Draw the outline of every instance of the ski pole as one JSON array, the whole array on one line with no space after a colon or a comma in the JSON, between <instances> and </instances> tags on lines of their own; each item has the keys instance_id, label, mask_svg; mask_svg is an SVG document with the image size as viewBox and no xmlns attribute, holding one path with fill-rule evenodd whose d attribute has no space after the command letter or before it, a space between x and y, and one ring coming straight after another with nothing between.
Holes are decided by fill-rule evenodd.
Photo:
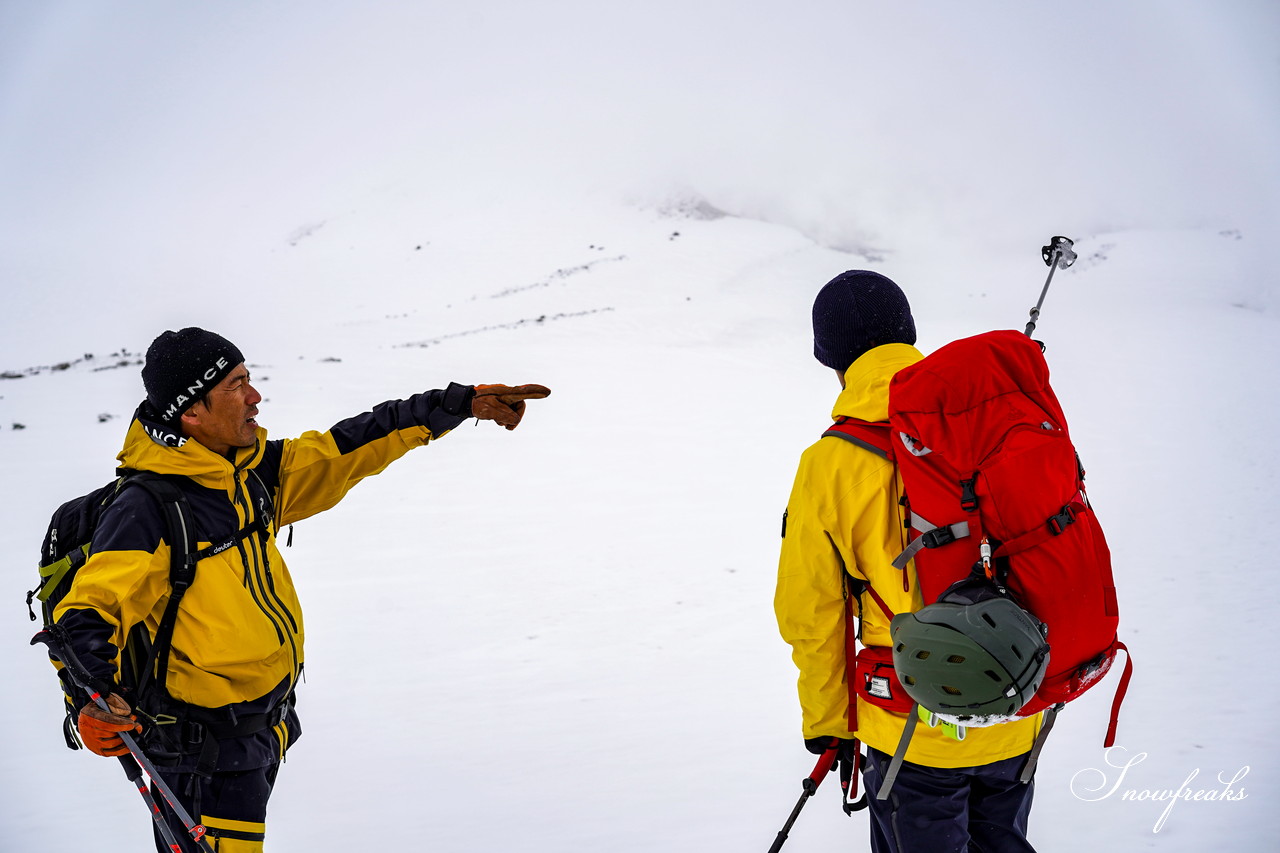
<instances>
[{"instance_id":1,"label":"ski pole","mask_svg":"<svg viewBox=\"0 0 1280 853\"><path fill-rule=\"evenodd\" d=\"M143 779L143 774L139 765L132 755L122 755L117 756L129 780L134 783L152 816L158 830L168 848L174 853L183 853L177 838L161 812L159 807Z\"/></svg>"},{"instance_id":2,"label":"ski pole","mask_svg":"<svg viewBox=\"0 0 1280 853\"><path fill-rule=\"evenodd\" d=\"M1048 245L1042 247L1042 256L1045 262L1050 268L1049 274L1044 285L1037 303L1030 311L1030 319L1025 330L1026 336L1030 337L1035 328L1045 298L1055 271L1059 268L1064 269L1069 267L1075 262L1077 255L1072 249L1073 241L1065 237L1055 236Z\"/></svg>"},{"instance_id":3,"label":"ski pole","mask_svg":"<svg viewBox=\"0 0 1280 853\"><path fill-rule=\"evenodd\" d=\"M767 853L778 853L786 840L791 829L808 799L815 793L823 778L831 769L837 758L840 748L840 739L833 737L830 744L820 757L812 772L802 782L803 792L787 820Z\"/></svg>"},{"instance_id":4,"label":"ski pole","mask_svg":"<svg viewBox=\"0 0 1280 853\"><path fill-rule=\"evenodd\" d=\"M143 752L130 732L121 732L119 736L131 754L118 756L126 774L144 799L165 842L174 853L182 853L182 849L141 776L144 770L159 790L167 803L183 823L191 837L205 853L216 853L205 837L206 828L191 817L150 760ZM114 714L104 697L87 683L92 679L65 640L65 631L56 625L39 631L32 639L30 645L45 644L55 659L61 661L74 683L88 694L93 702L104 711Z\"/></svg>"}]
</instances>

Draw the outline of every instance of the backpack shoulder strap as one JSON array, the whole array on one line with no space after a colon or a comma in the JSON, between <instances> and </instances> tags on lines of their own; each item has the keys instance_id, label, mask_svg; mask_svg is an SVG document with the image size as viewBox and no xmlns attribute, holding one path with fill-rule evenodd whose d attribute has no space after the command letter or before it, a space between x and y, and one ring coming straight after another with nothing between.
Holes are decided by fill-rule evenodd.
<instances>
[{"instance_id":1,"label":"backpack shoulder strap","mask_svg":"<svg viewBox=\"0 0 1280 853\"><path fill-rule=\"evenodd\" d=\"M850 418L840 418L822 435L839 437L867 450L891 462L895 462L892 452L892 428L887 422L868 422ZM922 535L914 537L905 550L893 560L892 565L902 571L921 548L935 548L972 534L968 521L940 527L912 512L910 516L910 526Z\"/></svg>"},{"instance_id":2,"label":"backpack shoulder strap","mask_svg":"<svg viewBox=\"0 0 1280 853\"><path fill-rule=\"evenodd\" d=\"M823 433L823 437L832 436L843 439L884 459L892 461L891 454L890 427L887 422L868 422L846 417L839 417L832 426Z\"/></svg>"},{"instance_id":3,"label":"backpack shoulder strap","mask_svg":"<svg viewBox=\"0 0 1280 853\"><path fill-rule=\"evenodd\" d=\"M137 689L138 696L143 696L154 673L156 687L163 694L173 631L179 606L184 594L194 581L197 557L194 551L198 541L192 528L193 517L185 493L176 483L159 475L148 472L140 472L125 479L125 485L135 484L147 490L156 500L164 517L170 546L170 596L155 635L147 664L142 671Z\"/></svg>"}]
</instances>

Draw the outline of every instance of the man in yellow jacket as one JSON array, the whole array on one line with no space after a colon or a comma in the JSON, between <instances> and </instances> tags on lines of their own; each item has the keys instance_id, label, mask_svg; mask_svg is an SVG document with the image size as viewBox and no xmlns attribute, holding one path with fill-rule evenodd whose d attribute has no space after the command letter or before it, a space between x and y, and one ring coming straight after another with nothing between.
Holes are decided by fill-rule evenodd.
<instances>
[{"instance_id":1,"label":"man in yellow jacket","mask_svg":"<svg viewBox=\"0 0 1280 853\"><path fill-rule=\"evenodd\" d=\"M1033 786L1017 780L1039 729L1039 717L982 728L917 726L887 800L875 796L903 733L909 710L863 690L850 697L855 639L864 665L891 677L890 620L894 614L918 611L924 604L911 562L902 572L890 565L907 545L902 504L902 482L894 464L837 436L820 438L803 453L785 514L775 607L780 632L794 652L806 746L821 754L835 738L850 744L855 738L868 748L864 772L874 853L965 853L972 841L985 853L1024 853L1031 848L1025 837ZM842 388L831 414L873 422L888 420L889 383L896 372L924 357L914 346L917 334L906 297L894 282L874 272L848 271L824 285L813 305L814 351L818 361L836 372Z\"/></svg>"},{"instance_id":2,"label":"man in yellow jacket","mask_svg":"<svg viewBox=\"0 0 1280 853\"><path fill-rule=\"evenodd\" d=\"M181 599L167 653L152 652L170 595L171 536L160 504L144 488L124 488L100 517L87 558L53 618L113 713L107 713L81 695L77 725L84 744L98 755L127 753L118 732L136 730L140 745L220 853L258 853L262 850L267 803L281 759L301 733L293 693L303 667L304 622L294 584L275 540L279 528L330 508L364 478L378 473L410 450L436 440L471 416L492 420L512 430L521 420L526 400L550 394L543 386L466 386L457 384L376 406L323 432L307 432L295 439L269 440L256 420L261 400L238 348L225 338L201 328L162 333L150 346L142 373L147 395L132 420L119 459L121 470L158 473L181 490L197 542L185 550L198 553L194 580ZM166 819L185 846L192 844L177 816L162 802ZM157 849L170 851L157 833Z\"/></svg>"}]
</instances>

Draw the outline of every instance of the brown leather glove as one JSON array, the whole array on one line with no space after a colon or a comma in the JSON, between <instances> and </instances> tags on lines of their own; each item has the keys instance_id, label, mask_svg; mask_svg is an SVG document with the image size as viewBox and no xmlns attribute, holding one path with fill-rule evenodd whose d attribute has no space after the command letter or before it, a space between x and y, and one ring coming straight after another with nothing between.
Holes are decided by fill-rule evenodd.
<instances>
[{"instance_id":1,"label":"brown leather glove","mask_svg":"<svg viewBox=\"0 0 1280 853\"><path fill-rule=\"evenodd\" d=\"M479 419L491 420L511 431L515 429L523 417L526 399L539 399L547 397L551 391L544 386L533 384L517 386L493 385L476 385L471 407L472 415Z\"/></svg>"},{"instance_id":2,"label":"brown leather glove","mask_svg":"<svg viewBox=\"0 0 1280 853\"><path fill-rule=\"evenodd\" d=\"M78 726L81 738L87 748L99 756L117 756L127 754L129 750L118 733L132 730L136 733L141 732L141 725L136 722L136 716L131 714L131 710L123 698L113 693L107 697L107 703L114 713L108 713L92 702L87 704L79 711Z\"/></svg>"}]
</instances>

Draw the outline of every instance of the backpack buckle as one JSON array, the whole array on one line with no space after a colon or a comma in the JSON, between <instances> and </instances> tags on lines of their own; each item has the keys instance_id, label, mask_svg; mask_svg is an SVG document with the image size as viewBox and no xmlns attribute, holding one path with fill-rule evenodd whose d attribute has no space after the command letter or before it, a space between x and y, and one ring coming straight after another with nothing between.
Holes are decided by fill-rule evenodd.
<instances>
[{"instance_id":1,"label":"backpack buckle","mask_svg":"<svg viewBox=\"0 0 1280 853\"><path fill-rule=\"evenodd\" d=\"M951 526L942 526L933 528L921 534L920 538L925 548L933 549L938 548L956 541L957 537Z\"/></svg>"},{"instance_id":2,"label":"backpack buckle","mask_svg":"<svg viewBox=\"0 0 1280 853\"><path fill-rule=\"evenodd\" d=\"M1053 535L1060 535L1068 525L1072 524L1076 519L1076 509L1071 505L1067 505L1062 508L1060 513L1049 518L1047 523Z\"/></svg>"},{"instance_id":3,"label":"backpack buckle","mask_svg":"<svg viewBox=\"0 0 1280 853\"><path fill-rule=\"evenodd\" d=\"M961 491L961 508L967 512L973 512L977 510L978 506L978 501L975 489L976 476L970 479L960 481Z\"/></svg>"}]
</instances>

